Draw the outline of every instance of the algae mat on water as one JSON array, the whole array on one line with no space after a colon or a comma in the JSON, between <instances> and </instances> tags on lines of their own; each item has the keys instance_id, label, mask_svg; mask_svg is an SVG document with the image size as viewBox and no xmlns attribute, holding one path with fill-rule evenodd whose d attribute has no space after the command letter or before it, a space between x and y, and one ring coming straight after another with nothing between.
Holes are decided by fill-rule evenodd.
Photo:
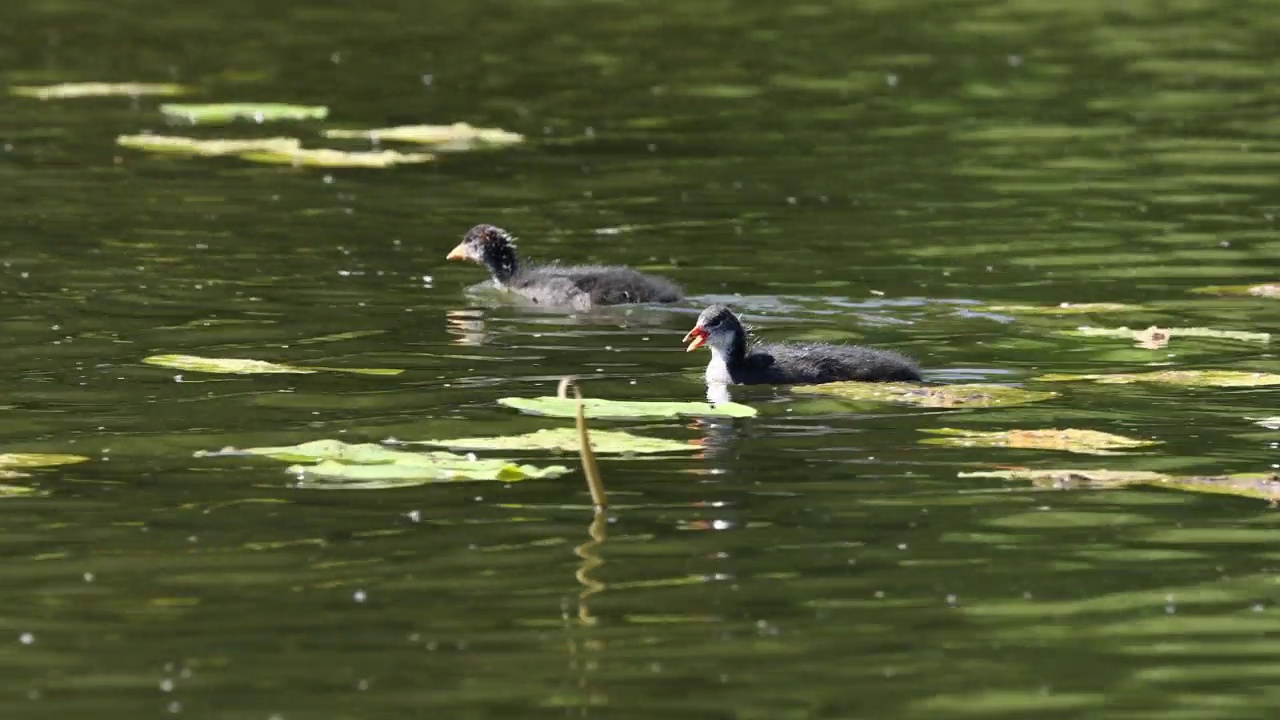
<instances>
[{"instance_id":1,"label":"algae mat on water","mask_svg":"<svg viewBox=\"0 0 1280 720\"><path fill-rule=\"evenodd\" d=\"M1268 501L1273 504L1280 502L1280 475L1273 473L1240 473L1211 476L1180 476L1148 471L1120 471L1101 469L1044 469L1014 468L1007 469L958 473L960 478L991 478L1025 480L1031 482L1034 486L1058 489L1115 489L1133 486L1161 487L1198 493L1231 495Z\"/></svg>"},{"instance_id":2,"label":"algae mat on water","mask_svg":"<svg viewBox=\"0 0 1280 720\"><path fill-rule=\"evenodd\" d=\"M567 467L556 465L542 467L495 459L478 459L471 455L462 455L441 451L420 453L398 450L374 443L351 444L329 439L308 442L290 446L263 447L196 452L197 457L263 456L282 461L298 463L288 467L287 471L298 476L301 486L316 489L383 489L419 485L431 482L486 481L512 482L529 479L555 477L570 472Z\"/></svg>"},{"instance_id":3,"label":"algae mat on water","mask_svg":"<svg viewBox=\"0 0 1280 720\"><path fill-rule=\"evenodd\" d=\"M921 429L926 433L943 436L921 440L922 444L932 444L956 447L999 447L1017 449L1052 450L1098 455L1117 454L1116 450L1154 445L1160 441L1135 439L1098 431L1078 429L1047 429L982 431L951 428Z\"/></svg>"},{"instance_id":4,"label":"algae mat on water","mask_svg":"<svg viewBox=\"0 0 1280 720\"><path fill-rule=\"evenodd\" d=\"M793 391L799 393L831 396L846 400L880 402L896 402L931 407L994 407L1025 404L1055 398L1059 393L1048 391L1034 391L1010 386L990 384L971 384L926 386L904 383L841 382L819 385L794 387Z\"/></svg>"},{"instance_id":5,"label":"algae mat on water","mask_svg":"<svg viewBox=\"0 0 1280 720\"><path fill-rule=\"evenodd\" d=\"M1157 383L1191 387L1248 387L1267 386L1280 384L1280 374L1226 370L1163 370L1142 373L1092 374L1047 374L1034 379L1038 381L1049 382L1091 381L1103 384Z\"/></svg>"}]
</instances>

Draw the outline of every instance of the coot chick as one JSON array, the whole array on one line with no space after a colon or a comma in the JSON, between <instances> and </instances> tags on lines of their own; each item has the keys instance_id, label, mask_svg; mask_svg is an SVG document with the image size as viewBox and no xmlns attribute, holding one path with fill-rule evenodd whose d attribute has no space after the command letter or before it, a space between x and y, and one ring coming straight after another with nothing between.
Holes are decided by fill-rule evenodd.
<instances>
[{"instance_id":1,"label":"coot chick","mask_svg":"<svg viewBox=\"0 0 1280 720\"><path fill-rule=\"evenodd\" d=\"M488 269L496 285L538 305L563 306L583 311L595 306L637 303L669 303L683 299L681 288L664 278L646 275L627 267L595 265L565 266L552 264L521 267L516 257L515 240L506 230L482 223L470 229L459 244L447 256L447 260L469 260L482 265Z\"/></svg>"},{"instance_id":2,"label":"coot chick","mask_svg":"<svg viewBox=\"0 0 1280 720\"><path fill-rule=\"evenodd\" d=\"M824 344L748 343L747 332L737 316L724 306L718 304L705 308L695 326L684 338L690 352L704 345L710 348L712 356L705 373L706 382L717 384L819 384L846 380L873 382L918 381L922 379L919 370L911 359L896 352L858 346Z\"/></svg>"}]
</instances>

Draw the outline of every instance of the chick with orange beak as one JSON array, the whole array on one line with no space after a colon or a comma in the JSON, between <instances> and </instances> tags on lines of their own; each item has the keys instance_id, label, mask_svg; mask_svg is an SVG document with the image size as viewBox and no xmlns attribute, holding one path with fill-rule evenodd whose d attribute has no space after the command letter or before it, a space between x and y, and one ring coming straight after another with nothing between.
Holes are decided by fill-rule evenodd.
<instances>
[{"instance_id":1,"label":"chick with orange beak","mask_svg":"<svg viewBox=\"0 0 1280 720\"><path fill-rule=\"evenodd\" d=\"M921 381L920 372L912 360L896 352L852 345L765 343L749 344L746 328L729 308L717 304L706 308L683 340L689 353L705 345L712 354L704 376L708 384L817 384L849 380L872 382Z\"/></svg>"}]
</instances>

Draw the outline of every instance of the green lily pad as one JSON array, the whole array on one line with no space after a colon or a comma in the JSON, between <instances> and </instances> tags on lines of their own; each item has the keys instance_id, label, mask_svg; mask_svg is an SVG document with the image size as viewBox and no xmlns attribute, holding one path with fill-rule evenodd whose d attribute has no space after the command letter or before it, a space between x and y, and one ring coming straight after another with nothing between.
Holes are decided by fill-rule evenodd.
<instances>
[{"instance_id":1,"label":"green lily pad","mask_svg":"<svg viewBox=\"0 0 1280 720\"><path fill-rule=\"evenodd\" d=\"M1223 370L1166 370L1141 373L1099 374L1048 374L1035 378L1039 382L1093 381L1103 384L1125 384L1141 382L1167 384L1196 387L1250 387L1274 385L1280 384L1280 374Z\"/></svg>"},{"instance_id":2,"label":"green lily pad","mask_svg":"<svg viewBox=\"0 0 1280 720\"><path fill-rule=\"evenodd\" d=\"M481 480L511 482L528 479L555 477L570 472L567 467L556 465L544 467L519 464L499 459L483 459L441 451L421 453L398 450L374 443L350 444L330 439L308 442L293 446L265 447L241 449L229 448L221 451L196 453L196 457L216 457L258 455L288 462L310 462L315 464L289 466L288 471L299 476L301 486L322 489L373 489L412 486L433 482Z\"/></svg>"},{"instance_id":3,"label":"green lily pad","mask_svg":"<svg viewBox=\"0 0 1280 720\"><path fill-rule=\"evenodd\" d=\"M754 408L738 403L720 403L713 405L703 402L619 401L597 398L583 398L585 417L601 419L670 418L683 416L724 417L753 417L758 413ZM508 397L499 399L498 403L532 415L559 417L576 417L578 400L569 398L549 397L528 398Z\"/></svg>"},{"instance_id":4,"label":"green lily pad","mask_svg":"<svg viewBox=\"0 0 1280 720\"><path fill-rule=\"evenodd\" d=\"M238 120L248 120L259 124L268 121L324 119L328 114L328 108L324 106L308 106L280 103L232 103L190 104L170 103L160 105L160 111L167 116L192 123L212 125L229 124Z\"/></svg>"},{"instance_id":5,"label":"green lily pad","mask_svg":"<svg viewBox=\"0 0 1280 720\"><path fill-rule=\"evenodd\" d=\"M1048 391L1034 391L1010 386L990 384L967 384L936 386L926 386L904 383L841 382L818 385L793 387L792 392L833 396L846 400L880 402L896 402L929 407L992 407L1025 404L1055 398L1059 393Z\"/></svg>"},{"instance_id":6,"label":"green lily pad","mask_svg":"<svg viewBox=\"0 0 1280 720\"><path fill-rule=\"evenodd\" d=\"M331 149L310 149L294 148L268 151L252 151L239 155L243 159L257 163L311 167L384 168L404 164L416 164L434 161L435 155L428 153L400 153L396 151L388 150L365 152L350 152Z\"/></svg>"},{"instance_id":7,"label":"green lily pad","mask_svg":"<svg viewBox=\"0 0 1280 720\"><path fill-rule=\"evenodd\" d=\"M1114 489L1132 486L1161 487L1199 493L1231 495L1265 500L1273 504L1280 502L1280 475L1273 473L1242 473L1214 476L1179 476L1147 471L1131 471L1052 469L1037 470L1025 468L958 473L960 477L984 477L1027 480L1036 486L1060 489Z\"/></svg>"},{"instance_id":8,"label":"green lily pad","mask_svg":"<svg viewBox=\"0 0 1280 720\"><path fill-rule=\"evenodd\" d=\"M508 436L460 438L446 440L429 440L410 442L404 444L419 444L470 450L546 450L570 453L578 453L580 445L576 428L557 428L540 430L522 435ZM684 442L639 436L627 432L595 430L590 433L590 444L595 453L643 454L698 451L699 446Z\"/></svg>"},{"instance_id":9,"label":"green lily pad","mask_svg":"<svg viewBox=\"0 0 1280 720\"><path fill-rule=\"evenodd\" d=\"M68 99L90 97L125 96L134 97L147 95L152 96L176 96L188 92L188 88L181 85L169 83L114 83L92 82L73 82L42 86L13 86L9 89L13 95L43 99Z\"/></svg>"},{"instance_id":10,"label":"green lily pad","mask_svg":"<svg viewBox=\"0 0 1280 720\"><path fill-rule=\"evenodd\" d=\"M1098 431L1075 429L1050 429L983 431L949 428L922 429L922 432L944 436L919 441L925 444L934 444L955 447L998 447L1022 449L1053 450L1085 454L1114 454L1113 450L1154 445L1157 441L1135 439Z\"/></svg>"},{"instance_id":11,"label":"green lily pad","mask_svg":"<svg viewBox=\"0 0 1280 720\"><path fill-rule=\"evenodd\" d=\"M120 135L116 141L119 146L152 152L211 156L234 155L255 151L262 152L289 153L299 150L301 146L299 139L280 137L242 140L238 139L200 139L178 136L142 135Z\"/></svg>"},{"instance_id":12,"label":"green lily pad","mask_svg":"<svg viewBox=\"0 0 1280 720\"><path fill-rule=\"evenodd\" d=\"M289 365L257 360L234 358L208 358L189 355L168 354L151 356L143 359L144 363L183 370L222 374L312 374L322 371L384 376L400 374L404 370L398 369L368 368L341 368L312 366L308 367Z\"/></svg>"},{"instance_id":13,"label":"green lily pad","mask_svg":"<svg viewBox=\"0 0 1280 720\"><path fill-rule=\"evenodd\" d=\"M1105 337L1127 339L1148 343L1159 342L1162 336L1165 341L1174 336L1220 338L1246 341L1269 342L1270 333L1211 329L1198 327L1184 328L1161 328L1151 327L1144 330L1137 330L1126 327L1110 328L1099 328L1087 326L1082 326L1074 330L1057 331L1057 334L1082 337Z\"/></svg>"},{"instance_id":14,"label":"green lily pad","mask_svg":"<svg viewBox=\"0 0 1280 720\"><path fill-rule=\"evenodd\" d=\"M1071 303L1065 302L1057 305L1045 306L1019 305L991 305L979 307L982 311L1020 314L1043 315L1093 314L1098 313L1124 312L1142 310L1140 306L1118 303Z\"/></svg>"},{"instance_id":15,"label":"green lily pad","mask_svg":"<svg viewBox=\"0 0 1280 720\"><path fill-rule=\"evenodd\" d=\"M1237 285L1209 286L1192 289L1192 292L1204 294L1229 295L1241 295L1272 298L1280 298L1280 282L1254 285Z\"/></svg>"},{"instance_id":16,"label":"green lily pad","mask_svg":"<svg viewBox=\"0 0 1280 720\"><path fill-rule=\"evenodd\" d=\"M392 141L445 146L461 149L477 146L496 146L522 143L525 139L523 135L496 128L475 127L463 122L450 125L409 125L366 130L327 129L323 133L325 137L335 139L364 139L372 141Z\"/></svg>"}]
</instances>

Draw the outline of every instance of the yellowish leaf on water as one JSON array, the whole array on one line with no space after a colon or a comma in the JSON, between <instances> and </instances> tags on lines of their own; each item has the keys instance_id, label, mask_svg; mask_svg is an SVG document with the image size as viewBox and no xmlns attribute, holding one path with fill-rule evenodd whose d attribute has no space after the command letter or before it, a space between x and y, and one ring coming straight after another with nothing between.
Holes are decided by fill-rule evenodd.
<instances>
[{"instance_id":1,"label":"yellowish leaf on water","mask_svg":"<svg viewBox=\"0 0 1280 720\"><path fill-rule=\"evenodd\" d=\"M922 432L944 436L922 440L921 443L963 447L1001 447L1021 449L1054 450L1085 454L1114 454L1114 450L1154 445L1159 441L1135 439L1098 431L1077 429L1046 429L983 431L948 428L923 429Z\"/></svg>"},{"instance_id":2,"label":"yellowish leaf on water","mask_svg":"<svg viewBox=\"0 0 1280 720\"><path fill-rule=\"evenodd\" d=\"M144 363L183 370L222 374L311 374L322 371L372 375L397 375L404 371L398 369L368 368L345 368L310 366L305 367L258 360L235 358L209 358L191 355L167 354L151 356L143 359Z\"/></svg>"},{"instance_id":3,"label":"yellowish leaf on water","mask_svg":"<svg viewBox=\"0 0 1280 720\"><path fill-rule=\"evenodd\" d=\"M124 96L134 97L141 96L174 96L186 93L189 89L181 85L169 83L115 83L93 82L71 82L45 86L11 86L11 93L19 96L36 98L44 100L53 99L69 99L91 97Z\"/></svg>"},{"instance_id":4,"label":"yellowish leaf on water","mask_svg":"<svg viewBox=\"0 0 1280 720\"><path fill-rule=\"evenodd\" d=\"M1229 295L1241 295L1272 298L1280 298L1280 282L1251 285L1206 286L1194 289L1192 292L1204 294Z\"/></svg>"},{"instance_id":5,"label":"yellowish leaf on water","mask_svg":"<svg viewBox=\"0 0 1280 720\"><path fill-rule=\"evenodd\" d=\"M261 124L267 121L324 119L328 114L328 108L324 106L309 106L280 103L226 103L192 104L169 103L160 106L160 111L169 117L195 124L227 124L239 120L245 120Z\"/></svg>"},{"instance_id":6,"label":"yellowish leaf on water","mask_svg":"<svg viewBox=\"0 0 1280 720\"><path fill-rule=\"evenodd\" d=\"M451 125L409 125L366 130L327 129L323 132L325 137L335 139L365 139L373 141L392 141L447 146L458 150L477 146L495 146L517 144L524 141L524 135L496 128L474 127L462 121Z\"/></svg>"},{"instance_id":7,"label":"yellowish leaf on water","mask_svg":"<svg viewBox=\"0 0 1280 720\"><path fill-rule=\"evenodd\" d=\"M978 309L989 312L1036 315L1053 315L1086 314L1121 312L1143 310L1141 306L1118 303L1074 303L1064 302L1057 305L1043 306L1021 305L994 305L982 306Z\"/></svg>"},{"instance_id":8,"label":"yellowish leaf on water","mask_svg":"<svg viewBox=\"0 0 1280 720\"><path fill-rule=\"evenodd\" d=\"M278 137L255 139L201 139L178 136L145 135L122 135L117 138L117 144L128 148L160 153L187 154L211 156L237 155L251 151L285 153L297 151L301 146L300 140L294 138Z\"/></svg>"},{"instance_id":9,"label":"yellowish leaf on water","mask_svg":"<svg viewBox=\"0 0 1280 720\"><path fill-rule=\"evenodd\" d=\"M427 153L401 153L390 150L367 152L351 152L329 149L307 149L295 148L289 150L264 152L258 151L241 154L242 159L260 163L311 167L384 168L404 164L415 164L429 162L435 159L435 155Z\"/></svg>"},{"instance_id":10,"label":"yellowish leaf on water","mask_svg":"<svg viewBox=\"0 0 1280 720\"><path fill-rule=\"evenodd\" d=\"M1231 495L1265 500L1274 505L1280 502L1280 475L1268 472L1254 473L1241 473L1212 476L1180 476L1148 471L1117 471L1101 469L1051 469L1005 468L1006 469L958 473L961 478L982 477L1025 480L1030 481L1034 486L1058 489L1114 489L1132 486L1152 486L1199 493Z\"/></svg>"},{"instance_id":11,"label":"yellowish leaf on water","mask_svg":"<svg viewBox=\"0 0 1280 720\"><path fill-rule=\"evenodd\" d=\"M0 453L0 478L15 478L30 477L25 469L48 467L82 463L88 461L88 457L78 455L39 453ZM33 491L17 486L0 486L0 497L31 494Z\"/></svg>"},{"instance_id":12,"label":"yellowish leaf on water","mask_svg":"<svg viewBox=\"0 0 1280 720\"><path fill-rule=\"evenodd\" d=\"M928 407L992 407L1023 404L1055 398L1059 393L1047 391L1033 391L1011 386L991 384L967 384L928 386L905 383L838 382L819 385L792 387L794 393L833 396L845 400L879 402L895 402Z\"/></svg>"},{"instance_id":13,"label":"yellowish leaf on water","mask_svg":"<svg viewBox=\"0 0 1280 720\"><path fill-rule=\"evenodd\" d=\"M1049 382L1092 381L1102 384L1159 383L1195 387L1251 387L1275 385L1280 384L1280 375L1271 373L1224 370L1165 370L1142 373L1095 374L1048 374L1037 377L1036 381Z\"/></svg>"},{"instance_id":14,"label":"yellowish leaf on water","mask_svg":"<svg viewBox=\"0 0 1280 720\"><path fill-rule=\"evenodd\" d=\"M1159 349L1168 345L1170 339L1174 337L1193 337L1218 338L1269 343L1270 333L1212 329L1199 327L1181 328L1160 328L1152 326L1144 330L1135 330L1127 327L1109 328L1099 328L1087 326L1082 326L1074 330L1057 331L1061 334L1082 337L1108 337L1134 340L1137 346L1152 349Z\"/></svg>"}]
</instances>

